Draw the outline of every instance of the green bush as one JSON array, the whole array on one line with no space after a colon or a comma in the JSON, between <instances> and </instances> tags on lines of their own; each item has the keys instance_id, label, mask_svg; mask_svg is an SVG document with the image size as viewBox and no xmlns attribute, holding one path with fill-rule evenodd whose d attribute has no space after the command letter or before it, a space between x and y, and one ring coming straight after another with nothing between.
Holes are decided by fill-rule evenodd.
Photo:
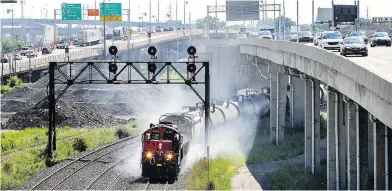
<instances>
[{"instance_id":1,"label":"green bush","mask_svg":"<svg viewBox=\"0 0 392 191\"><path fill-rule=\"evenodd\" d=\"M12 76L11 78L7 80L7 85L11 88L18 87L16 86L21 86L23 83L23 81L19 78L16 76Z\"/></svg>"},{"instance_id":2,"label":"green bush","mask_svg":"<svg viewBox=\"0 0 392 191\"><path fill-rule=\"evenodd\" d=\"M87 145L85 140L81 138L77 138L74 143L73 146L74 150L81 152L86 151L87 149Z\"/></svg>"},{"instance_id":3,"label":"green bush","mask_svg":"<svg viewBox=\"0 0 392 191\"><path fill-rule=\"evenodd\" d=\"M122 139L130 136L130 134L126 129L122 128L117 128L119 129L116 129L115 135L120 139Z\"/></svg>"},{"instance_id":4,"label":"green bush","mask_svg":"<svg viewBox=\"0 0 392 191\"><path fill-rule=\"evenodd\" d=\"M12 89L12 88L7 85L3 85L5 86L1 86L1 94L2 94L6 93Z\"/></svg>"}]
</instances>

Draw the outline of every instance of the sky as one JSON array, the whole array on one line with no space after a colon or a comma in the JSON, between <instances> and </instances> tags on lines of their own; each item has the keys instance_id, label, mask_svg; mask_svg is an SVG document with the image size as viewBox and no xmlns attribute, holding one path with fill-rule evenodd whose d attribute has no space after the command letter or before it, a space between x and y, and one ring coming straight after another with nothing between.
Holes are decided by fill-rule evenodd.
<instances>
[{"instance_id":1,"label":"sky","mask_svg":"<svg viewBox=\"0 0 392 191\"><path fill-rule=\"evenodd\" d=\"M60 9L63 2L72 3L82 3L87 8L94 8L94 2L97 2L97 8L104 0L23 0L25 5L24 12L24 17L43 18L54 18L54 9ZM391 6L392 8L392 0L360 0L360 17L366 17L367 7L369 10L369 18L374 17L392 17ZM215 0L186 0L189 2L186 6L186 21L189 22L189 13L191 13L191 19L193 22L197 19L206 16L207 9L207 5L215 5ZM176 0L155 0L151 0L152 4L151 8L153 16L157 17L158 11L158 1L160 5L160 22L165 21L165 14L169 13L170 2L172 6L172 19L175 20L176 16ZM149 0L130 0L131 4L131 21L140 21L139 18L142 13L147 13L143 20L148 22L149 18ZM310 24L312 21L312 0L299 0L299 24ZM14 8L14 18L21 18L21 8L20 3L17 4L0 4L0 18L10 18L12 14L7 14L7 9ZM286 15L296 22L296 4L297 0L285 0ZM331 0L315 0L315 15L317 12L317 8L331 8ZM183 20L184 16L184 0L177 0L178 4L178 20ZM128 9L129 5L129 0L105 0L105 2L113 2L122 3L123 9ZM334 0L335 4L354 4L354 0ZM226 19L225 13L217 13L221 21ZM226 0L217 0L218 5L225 5ZM284 0L275 0L276 3L282 3ZM267 0L267 3L273 3L274 0ZM270 13L268 17L273 17L273 13ZM93 20L95 19L90 17L89 19Z\"/></svg>"}]
</instances>

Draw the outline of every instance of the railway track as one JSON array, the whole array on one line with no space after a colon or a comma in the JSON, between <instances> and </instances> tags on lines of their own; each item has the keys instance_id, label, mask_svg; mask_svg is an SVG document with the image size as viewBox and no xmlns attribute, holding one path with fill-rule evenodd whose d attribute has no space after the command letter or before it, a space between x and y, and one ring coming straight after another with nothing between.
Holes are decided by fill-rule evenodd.
<instances>
[{"instance_id":1,"label":"railway track","mask_svg":"<svg viewBox=\"0 0 392 191\"><path fill-rule=\"evenodd\" d=\"M154 187L162 187L164 184L163 191L166 191L167 190L168 182L167 180L163 185L163 183L159 183L159 182L151 184L151 183L152 182L148 181L145 186L144 190L152 190L150 189L155 190L161 190L160 188L158 189L154 188L150 188L153 186Z\"/></svg>"},{"instance_id":2,"label":"railway track","mask_svg":"<svg viewBox=\"0 0 392 191\"><path fill-rule=\"evenodd\" d=\"M73 160L62 167L53 172L48 176L42 179L31 188L31 190L52 190L56 189L64 182L70 178L78 172L87 166L109 155L127 147L139 141L139 140L135 138L140 136L135 136L126 138L98 149L97 149L78 158ZM130 155L118 161L113 164L94 180L88 187L91 187L102 175L122 161L129 157ZM71 166L78 162L83 162L81 166L75 168L75 167ZM60 172L65 173L71 169L71 173L68 173L65 177L61 177L61 173ZM59 181L56 181L56 178L59 178ZM98 153L103 152L103 155ZM93 157L97 154L98 156ZM93 159L87 159L92 158ZM55 176L60 176L60 177Z\"/></svg>"}]
</instances>

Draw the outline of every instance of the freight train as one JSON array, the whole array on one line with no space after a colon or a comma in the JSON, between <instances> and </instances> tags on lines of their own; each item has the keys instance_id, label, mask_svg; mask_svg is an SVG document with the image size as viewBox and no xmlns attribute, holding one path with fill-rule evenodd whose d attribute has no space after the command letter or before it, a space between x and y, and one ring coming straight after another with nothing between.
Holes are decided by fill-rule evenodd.
<instances>
[{"instance_id":1,"label":"freight train","mask_svg":"<svg viewBox=\"0 0 392 191\"><path fill-rule=\"evenodd\" d=\"M151 179L164 179L173 182L176 178L180 170L181 163L188 151L189 147L191 141L198 141L203 138L205 134L204 121L204 112L202 108L202 104L198 103L195 107L184 107L183 110L173 113L168 113L161 116L157 125L151 124L149 129L142 134L142 155L141 160L142 176ZM210 127L216 127L225 123L236 119L240 117L247 121L262 118L269 114L269 92L267 88L261 91L246 91L246 94L236 98L234 101L215 101L211 108L210 117Z\"/></svg>"}]
</instances>

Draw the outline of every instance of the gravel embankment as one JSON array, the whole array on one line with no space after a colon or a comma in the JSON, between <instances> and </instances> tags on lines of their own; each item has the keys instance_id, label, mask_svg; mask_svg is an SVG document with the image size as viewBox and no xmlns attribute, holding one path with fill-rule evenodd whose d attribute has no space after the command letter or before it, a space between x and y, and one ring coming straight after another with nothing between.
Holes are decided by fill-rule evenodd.
<instances>
[{"instance_id":1,"label":"gravel embankment","mask_svg":"<svg viewBox=\"0 0 392 191\"><path fill-rule=\"evenodd\" d=\"M118 116L128 116L128 119L152 114L157 115L157 120L162 113L178 111L182 106L189 105L194 105L198 100L194 94L184 93L181 89L179 85L144 85L140 84L124 85L110 85L85 84L71 86L56 104L56 125L61 126L84 127L99 127L104 125L129 123L129 120L120 119ZM27 127L48 127L48 111L47 96L48 74L35 83L21 87L17 87L3 95L1 100L2 108L2 129L23 129ZM57 96L66 85L56 85L56 94ZM80 64L74 66L75 74L84 66ZM65 80L63 76L56 72L56 79ZM87 74L83 74L78 78L81 80L87 79ZM100 69L105 73L108 69L103 66ZM65 72L68 69L65 67L61 69ZM137 74L132 73L136 79ZM99 78L98 74L93 78Z\"/></svg>"}]
</instances>

